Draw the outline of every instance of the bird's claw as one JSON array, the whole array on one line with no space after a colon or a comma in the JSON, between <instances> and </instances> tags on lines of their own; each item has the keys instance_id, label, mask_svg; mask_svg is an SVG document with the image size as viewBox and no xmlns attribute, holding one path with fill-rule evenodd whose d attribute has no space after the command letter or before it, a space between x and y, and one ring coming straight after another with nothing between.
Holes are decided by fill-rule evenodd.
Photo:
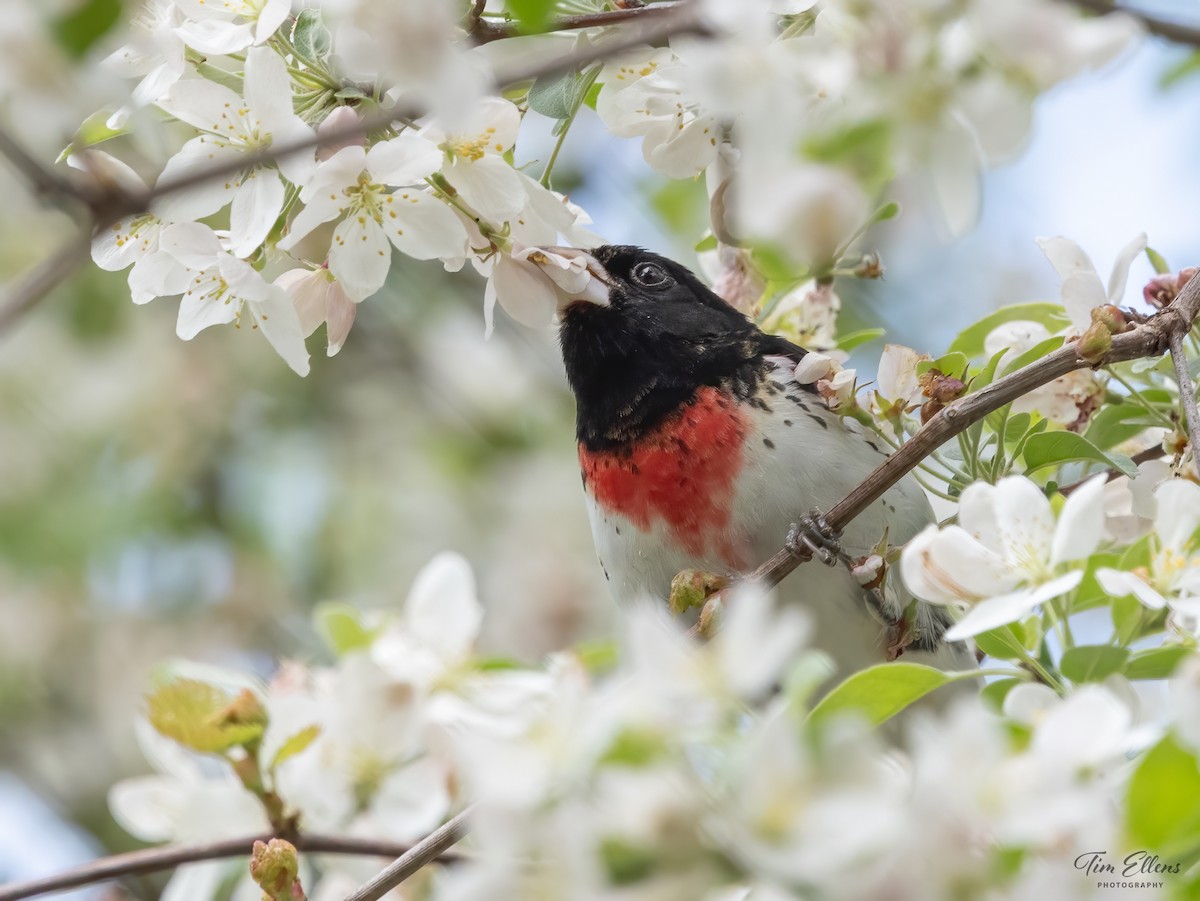
<instances>
[{"instance_id":1,"label":"bird's claw","mask_svg":"<svg viewBox=\"0 0 1200 901\"><path fill-rule=\"evenodd\" d=\"M845 555L838 539L838 534L827 522L823 514L815 509L790 526L787 538L787 547L792 553L801 554L809 553L828 566L835 566Z\"/></svg>"}]
</instances>

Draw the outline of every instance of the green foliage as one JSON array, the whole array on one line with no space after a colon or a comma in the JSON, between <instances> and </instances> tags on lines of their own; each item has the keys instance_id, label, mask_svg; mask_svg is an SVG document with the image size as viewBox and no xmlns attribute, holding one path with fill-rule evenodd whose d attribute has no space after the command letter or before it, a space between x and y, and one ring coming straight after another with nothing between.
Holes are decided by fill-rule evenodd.
<instances>
[{"instance_id":1,"label":"green foliage","mask_svg":"<svg viewBox=\"0 0 1200 901\"><path fill-rule=\"evenodd\" d=\"M995 711L1001 711L1007 694L1018 685L1022 684L1023 680L1016 678L1000 678L987 683L981 691L981 697L984 702Z\"/></svg>"},{"instance_id":2,"label":"green foliage","mask_svg":"<svg viewBox=\"0 0 1200 901\"><path fill-rule=\"evenodd\" d=\"M1006 306L985 317L963 331L956 337L949 347L949 351L957 351L973 358L982 356L984 352L984 342L988 334L998 326L1007 322L1026 320L1040 323L1052 332L1062 330L1070 324L1070 320L1060 304L1044 302L1035 302Z\"/></svg>"},{"instance_id":3,"label":"green foliage","mask_svg":"<svg viewBox=\"0 0 1200 901\"><path fill-rule=\"evenodd\" d=\"M1145 250L1145 254L1151 263L1157 274L1165 274L1171 272L1170 266L1162 255L1154 249L1148 246Z\"/></svg>"},{"instance_id":4,"label":"green foliage","mask_svg":"<svg viewBox=\"0 0 1200 901\"><path fill-rule=\"evenodd\" d=\"M516 19L523 33L537 33L545 30L554 12L556 4L553 0L507 0L506 5L508 12Z\"/></svg>"},{"instance_id":5,"label":"green foliage","mask_svg":"<svg viewBox=\"0 0 1200 901\"><path fill-rule=\"evenodd\" d=\"M310 63L320 63L327 59L331 51L332 43L331 35L324 24L319 10L314 8L306 8L299 13L293 30L292 41L298 56L304 61Z\"/></svg>"},{"instance_id":6,"label":"green foliage","mask_svg":"<svg viewBox=\"0 0 1200 901\"><path fill-rule=\"evenodd\" d=\"M602 763L620 766L639 768L647 766L662 758L667 753L668 745L663 735L650 729L642 729L626 728L617 734L601 758Z\"/></svg>"},{"instance_id":7,"label":"green foliage","mask_svg":"<svg viewBox=\"0 0 1200 901\"><path fill-rule=\"evenodd\" d=\"M856 330L839 336L837 340L837 348L843 351L849 352L886 335L886 330L878 328Z\"/></svg>"},{"instance_id":8,"label":"green foliage","mask_svg":"<svg viewBox=\"0 0 1200 901\"><path fill-rule=\"evenodd\" d=\"M1121 471L1129 475L1136 474L1136 466L1124 455L1102 451L1081 435L1067 431L1048 431L1030 437L1024 444L1023 453L1027 475L1045 468L1072 462L1098 463Z\"/></svg>"},{"instance_id":9,"label":"green foliage","mask_svg":"<svg viewBox=\"0 0 1200 901\"><path fill-rule=\"evenodd\" d=\"M1103 681L1108 676L1121 671L1129 657L1129 651L1124 648L1105 645L1092 645L1069 648L1063 653L1059 667L1062 674L1076 683Z\"/></svg>"},{"instance_id":10,"label":"green foliage","mask_svg":"<svg viewBox=\"0 0 1200 901\"><path fill-rule=\"evenodd\" d=\"M610 882L617 886L626 886L642 881L651 875L656 867L657 861L655 855L640 842L636 843L615 837L607 837L600 842L599 855L606 870Z\"/></svg>"},{"instance_id":11,"label":"green foliage","mask_svg":"<svg viewBox=\"0 0 1200 901\"><path fill-rule=\"evenodd\" d=\"M1152 648L1134 653L1124 669L1124 675L1131 680L1153 680L1169 678L1180 664L1192 651L1185 647L1176 645Z\"/></svg>"},{"instance_id":12,"label":"green foliage","mask_svg":"<svg viewBox=\"0 0 1200 901\"><path fill-rule=\"evenodd\" d=\"M76 59L82 58L117 22L123 10L121 0L84 0L52 23L52 31L67 55Z\"/></svg>"},{"instance_id":13,"label":"green foliage","mask_svg":"<svg viewBox=\"0 0 1200 901\"><path fill-rule=\"evenodd\" d=\"M880 119L855 123L842 130L810 137L801 148L803 154L814 161L841 167L851 172L868 187L879 188L893 177L891 161L894 152L891 141L892 125L889 121ZM895 204L890 204L895 210L883 218L891 218L899 210Z\"/></svg>"},{"instance_id":14,"label":"green foliage","mask_svg":"<svg viewBox=\"0 0 1200 901\"><path fill-rule=\"evenodd\" d=\"M857 714L873 725L881 724L924 696L953 680L945 673L925 665L899 662L879 665L855 673L826 694L809 714L809 721L819 723L836 714Z\"/></svg>"},{"instance_id":15,"label":"green foliage","mask_svg":"<svg viewBox=\"0 0 1200 901\"><path fill-rule=\"evenodd\" d=\"M321 729L319 725L313 724L288 737L275 753L270 763L269 769L274 770L285 761L299 754L308 748L316 739L320 735Z\"/></svg>"},{"instance_id":16,"label":"green foliage","mask_svg":"<svg viewBox=\"0 0 1200 901\"><path fill-rule=\"evenodd\" d=\"M358 611L348 604L330 602L319 605L314 613L314 620L317 632L336 655L341 656L368 648L380 632L379 628L369 629L362 623Z\"/></svg>"},{"instance_id":17,"label":"green foliage","mask_svg":"<svg viewBox=\"0 0 1200 901\"><path fill-rule=\"evenodd\" d=\"M583 102L598 72L598 67L593 67L585 72L573 71L562 74L544 76L534 81L529 90L527 100L529 107L536 112L553 119L565 119L573 116Z\"/></svg>"},{"instance_id":18,"label":"green foliage","mask_svg":"<svg viewBox=\"0 0 1200 901\"><path fill-rule=\"evenodd\" d=\"M1190 847L1200 842L1200 770L1196 757L1169 735L1144 754L1128 784L1126 799L1126 831L1131 846L1166 853L1181 846Z\"/></svg>"},{"instance_id":19,"label":"green foliage","mask_svg":"<svg viewBox=\"0 0 1200 901\"><path fill-rule=\"evenodd\" d=\"M235 696L214 685L191 679L179 679L160 687L147 698L147 715L150 723L159 733L193 750L204 753L221 754L236 747L248 745L261 739L266 722L242 722L226 714L236 700Z\"/></svg>"}]
</instances>

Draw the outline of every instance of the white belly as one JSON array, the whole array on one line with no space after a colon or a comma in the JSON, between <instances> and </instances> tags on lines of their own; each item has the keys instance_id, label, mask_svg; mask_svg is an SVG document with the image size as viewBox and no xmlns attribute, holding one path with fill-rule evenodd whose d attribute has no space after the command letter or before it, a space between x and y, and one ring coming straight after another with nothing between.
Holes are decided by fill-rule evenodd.
<instances>
[{"instance_id":1,"label":"white belly","mask_svg":"<svg viewBox=\"0 0 1200 901\"><path fill-rule=\"evenodd\" d=\"M775 380L788 386L762 396L770 410L752 410L751 429L743 447L743 466L735 485L733 511L723 543L737 550L739 571L748 572L783 546L790 524L812 509L828 510L885 458L885 444L829 411L820 400L798 389L781 369ZM801 566L776 589L784 602L801 604L811 615L815 629L814 644L832 656L843 673L884 661L886 652L882 623L869 611L863 592L843 566L827 567L816 561ZM731 570L728 559L692 556L681 549L662 520L652 521L645 530L600 508L589 490L588 507L600 563L619 601L646 597L665 602L673 576L685 567L720 573ZM868 511L854 520L841 538L844 549L853 557L866 556L887 533L889 544L902 544L933 520L933 513L919 485L910 478L901 481ZM909 599L895 572L889 578L888 595L902 611Z\"/></svg>"}]
</instances>

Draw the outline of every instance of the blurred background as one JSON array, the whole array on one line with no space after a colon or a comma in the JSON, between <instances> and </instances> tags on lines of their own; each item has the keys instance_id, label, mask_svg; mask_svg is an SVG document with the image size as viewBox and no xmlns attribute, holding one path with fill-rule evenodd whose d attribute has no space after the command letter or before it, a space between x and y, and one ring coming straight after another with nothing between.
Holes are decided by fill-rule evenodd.
<instances>
[{"instance_id":1,"label":"blurred background","mask_svg":"<svg viewBox=\"0 0 1200 901\"><path fill-rule=\"evenodd\" d=\"M413 575L437 550L458 549L474 563L486 606L486 650L525 659L612 631L615 611L593 553L575 459L572 410L553 333L528 330L500 317L494 337L483 340L482 279L397 257L387 289L359 309L358 323L338 358L325 359L321 334L312 338L313 373L298 379L253 332L213 328L187 344L176 339L172 304L131 305L123 274L87 267L0 336L0 884L136 844L108 818L104 793L117 778L145 770L130 728L150 673L165 660L183 658L270 674L281 657L320 661L326 652L310 626L313 606L332 599L367 608L400 608ZM1105 276L1118 249L1141 229L1174 267L1199 263L1193 202L1199 188L1200 79L1162 80L1184 57L1179 49L1152 39L1102 73L1073 81L1041 99L1030 144L1017 162L987 175L983 219L968 237L949 243L919 195L898 190L905 211L871 236L888 269L883 282L843 285L843 330L883 325L891 340L937 354L961 328L997 305L1057 297L1057 279L1032 239L1062 233L1081 243ZM555 183L592 214L596 230L612 241L640 244L694 263L693 246L707 224L703 184L662 180L643 164L637 144L609 137L586 110L567 141ZM71 234L71 219L46 210L10 169L0 165L0 276L10 281ZM10 99L6 112L33 144L51 160L71 130ZM551 145L550 122L528 123L517 159L544 159ZM883 346L878 341L856 352L860 371L870 372ZM1151 268L1139 259L1128 288L1133 301Z\"/></svg>"}]
</instances>

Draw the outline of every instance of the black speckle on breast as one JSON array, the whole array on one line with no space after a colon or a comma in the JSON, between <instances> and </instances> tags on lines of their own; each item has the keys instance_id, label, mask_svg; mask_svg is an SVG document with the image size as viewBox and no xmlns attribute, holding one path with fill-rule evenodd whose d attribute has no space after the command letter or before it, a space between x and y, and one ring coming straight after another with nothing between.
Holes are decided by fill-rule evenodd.
<instances>
[{"instance_id":1,"label":"black speckle on breast","mask_svg":"<svg viewBox=\"0 0 1200 901\"><path fill-rule=\"evenodd\" d=\"M828 424L825 419L817 415L809 413L808 415L810 419L811 419L824 429L828 429Z\"/></svg>"},{"instance_id":2,"label":"black speckle on breast","mask_svg":"<svg viewBox=\"0 0 1200 901\"><path fill-rule=\"evenodd\" d=\"M764 445L769 449L775 449L775 444L768 438L764 437L762 440Z\"/></svg>"}]
</instances>

